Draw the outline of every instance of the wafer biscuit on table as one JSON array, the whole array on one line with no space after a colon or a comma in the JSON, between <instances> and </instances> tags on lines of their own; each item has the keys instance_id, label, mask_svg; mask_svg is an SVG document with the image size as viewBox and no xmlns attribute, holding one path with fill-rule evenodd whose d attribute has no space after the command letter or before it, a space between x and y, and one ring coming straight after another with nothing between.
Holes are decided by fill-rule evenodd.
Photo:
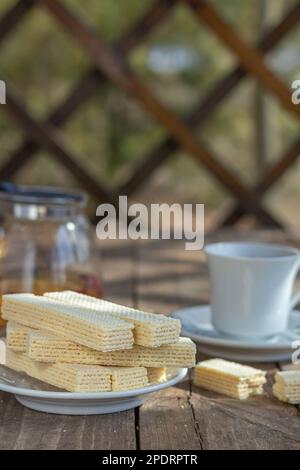
<instances>
[{"instance_id":1,"label":"wafer biscuit on table","mask_svg":"<svg viewBox=\"0 0 300 470\"><path fill-rule=\"evenodd\" d=\"M100 313L107 313L120 319L134 323L134 340L136 344L148 347L157 347L164 344L169 344L178 341L181 326L179 320L174 319L161 315L143 312L136 309L131 308L112 303L104 300L71 291L44 293L46 297L71 305L96 309Z\"/></svg>"},{"instance_id":2,"label":"wafer biscuit on table","mask_svg":"<svg viewBox=\"0 0 300 470\"><path fill-rule=\"evenodd\" d=\"M195 385L200 386L206 389L214 391L239 399L245 399L253 395L259 395L263 393L263 385L266 381L264 371L232 362L227 361L220 359L212 359L198 363L195 369L194 381Z\"/></svg>"},{"instance_id":3,"label":"wafer biscuit on table","mask_svg":"<svg viewBox=\"0 0 300 470\"><path fill-rule=\"evenodd\" d=\"M90 392L113 391L121 391L144 387L148 385L147 369L141 367L131 368L127 367L121 368L114 368L88 365L68 364L47 364L40 362L32 361L26 354L7 349L6 366L19 372L23 372L32 377L39 380L71 392Z\"/></svg>"},{"instance_id":4,"label":"wafer biscuit on table","mask_svg":"<svg viewBox=\"0 0 300 470\"><path fill-rule=\"evenodd\" d=\"M7 347L16 351L22 352L26 351L29 332L33 330L28 327L22 325L11 321L9 321L6 326L6 335Z\"/></svg>"},{"instance_id":5,"label":"wafer biscuit on table","mask_svg":"<svg viewBox=\"0 0 300 470\"><path fill-rule=\"evenodd\" d=\"M167 345L163 345L157 348L147 348L142 346L134 345L132 349L108 352L99 352L78 344L55 337L42 332L29 330L27 342L27 353L32 359L44 362L60 362L88 364L95 364L111 366L131 366L154 367L193 367L195 364L196 345L188 338L180 338L177 343Z\"/></svg>"},{"instance_id":6,"label":"wafer biscuit on table","mask_svg":"<svg viewBox=\"0 0 300 470\"><path fill-rule=\"evenodd\" d=\"M166 376L166 368L154 368L150 367L152 368L147 368L147 371L149 384L156 384L165 382L167 377Z\"/></svg>"},{"instance_id":7,"label":"wafer biscuit on table","mask_svg":"<svg viewBox=\"0 0 300 470\"><path fill-rule=\"evenodd\" d=\"M2 314L4 319L18 323L32 328L44 330L59 337L64 338L100 351L107 351L131 348L133 344L133 324L119 319L107 314L100 314L94 310L81 307L72 307L41 296L35 296L31 294L11 294L2 296Z\"/></svg>"},{"instance_id":8,"label":"wafer biscuit on table","mask_svg":"<svg viewBox=\"0 0 300 470\"><path fill-rule=\"evenodd\" d=\"M300 370L292 370L288 371L278 372L275 376L275 383L273 386L273 393L275 397L284 402L295 404L300 404Z\"/></svg>"}]
</instances>

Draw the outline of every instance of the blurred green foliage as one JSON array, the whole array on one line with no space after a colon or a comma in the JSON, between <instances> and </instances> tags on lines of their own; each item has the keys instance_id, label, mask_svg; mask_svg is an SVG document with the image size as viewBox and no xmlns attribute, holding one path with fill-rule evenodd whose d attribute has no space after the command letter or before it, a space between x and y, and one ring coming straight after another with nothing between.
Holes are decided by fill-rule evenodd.
<instances>
[{"instance_id":1,"label":"blurred green foliage","mask_svg":"<svg viewBox=\"0 0 300 470\"><path fill-rule=\"evenodd\" d=\"M188 115L214 83L236 64L236 59L208 29L200 23L186 6L180 5L137 47L129 55L128 60L133 69L164 104L182 117ZM33 9L1 45L0 66L0 75L21 97L36 118L43 119L60 103L92 64L82 49L43 7ZM106 83L100 86L96 94L80 108L64 128L65 139L75 152L83 165L97 177L105 180L107 185L120 183L144 154L160 142L166 134L165 130L134 101L110 84ZM247 78L218 108L197 133L214 152L247 183L252 183L257 175L255 124L253 118L255 81ZM159 198L204 202L213 208L223 207L229 200L223 188L203 169L182 151L178 151L175 157L158 170L139 194L140 198L154 199ZM152 4L154 0L61 0L108 42L116 41L137 21ZM245 40L252 43L257 41L258 7L260 0L210 0L219 12ZM40 151L29 167L21 170L17 177L19 182L75 185L72 178L52 161L46 152ZM154 48L163 47L183 47L197 58L195 66L178 73L159 73L149 67L149 55ZM274 151L270 159L275 160L278 155L299 132L299 125L270 98L271 116L271 125L274 129ZM23 133L7 115L4 109L0 109L0 140L1 144L0 163L4 162L8 156L22 141ZM276 54L287 54L291 50L299 54L300 32L296 27L271 56L276 58ZM294 78L300 77L300 60L295 60L295 64L277 72L288 86ZM278 12L277 19L293 4L294 0L268 0ZM0 15L12 6L16 0L1 0Z\"/></svg>"}]
</instances>

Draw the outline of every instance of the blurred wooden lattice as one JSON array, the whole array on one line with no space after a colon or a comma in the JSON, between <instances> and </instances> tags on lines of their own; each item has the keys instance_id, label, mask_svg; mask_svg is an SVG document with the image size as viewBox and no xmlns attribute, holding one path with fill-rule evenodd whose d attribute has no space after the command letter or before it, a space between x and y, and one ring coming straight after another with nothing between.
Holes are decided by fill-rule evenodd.
<instances>
[{"instance_id":1,"label":"blurred wooden lattice","mask_svg":"<svg viewBox=\"0 0 300 470\"><path fill-rule=\"evenodd\" d=\"M118 194L131 194L180 146L209 171L235 197L236 205L223 221L224 224L234 224L243 214L253 214L261 224L278 227L282 224L264 207L263 196L296 160L300 152L300 138L293 142L276 163L268 168L263 177L253 188L249 188L222 164L221 156L216 156L199 138L194 136L193 130L202 124L208 117L245 76L252 75L264 88L277 97L282 106L300 120L300 107L293 104L291 100L291 92L267 66L264 60L264 55L274 48L300 21L300 1L298 1L280 22L272 29L266 32L255 47L248 46L220 16L208 2L200 0L157 0L146 13L113 47L107 44L100 36L95 34L84 22L65 6L63 0L19 0L0 20L0 43L5 38L33 7L42 7L47 9L84 49L91 59L94 65L81 79L64 101L44 122L39 122L35 119L8 85L6 108L26 133L27 138L0 169L0 179L10 179L20 167L28 163L33 154L41 147L49 151L53 157L68 169L78 181L82 187L100 202L105 201L116 203ZM142 42L146 36L159 22L163 21L174 7L180 2L188 5L194 13L237 57L239 65L218 81L196 107L190 116L183 121L163 105L149 90L127 65L126 54L133 48ZM57 130L71 118L73 114L97 89L106 79L111 81L131 96L167 130L169 136L140 160L134 169L130 178L114 191L108 188L90 174L78 163L79 159L63 139Z\"/></svg>"}]
</instances>

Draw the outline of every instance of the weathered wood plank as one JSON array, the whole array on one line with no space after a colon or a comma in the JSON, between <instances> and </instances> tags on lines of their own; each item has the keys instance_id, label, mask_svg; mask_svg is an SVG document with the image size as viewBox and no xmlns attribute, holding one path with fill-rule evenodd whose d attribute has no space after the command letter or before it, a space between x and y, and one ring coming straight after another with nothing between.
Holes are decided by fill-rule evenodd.
<instances>
[{"instance_id":1,"label":"weathered wood plank","mask_svg":"<svg viewBox=\"0 0 300 470\"><path fill-rule=\"evenodd\" d=\"M18 405L15 399L12 395L0 392L0 449L13 449L17 443L19 432L23 417L24 413L24 408L20 405Z\"/></svg>"},{"instance_id":2,"label":"weathered wood plank","mask_svg":"<svg viewBox=\"0 0 300 470\"><path fill-rule=\"evenodd\" d=\"M79 417L65 417L65 425L57 445L57 449L110 450L133 450L136 448L135 423L134 411L129 410L125 412L113 414L95 416Z\"/></svg>"},{"instance_id":3,"label":"weathered wood plank","mask_svg":"<svg viewBox=\"0 0 300 470\"><path fill-rule=\"evenodd\" d=\"M148 241L140 244L138 269L136 283L136 298L138 307L161 313L169 313L176 308L188 304L200 303L201 297L199 286L200 281L199 260L199 253L194 256L184 250L182 242L172 242ZM140 448L145 449L202 449L202 437L197 424L194 419L194 412L190 402L190 376L179 385L150 396L147 401L139 410L139 419L140 425L139 434Z\"/></svg>"},{"instance_id":4,"label":"weathered wood plank","mask_svg":"<svg viewBox=\"0 0 300 470\"><path fill-rule=\"evenodd\" d=\"M114 302L121 303L125 305L132 306L135 304L135 278L137 255L135 247L135 243L129 240L125 240L121 241L117 240L106 240L105 242L101 241L97 241L100 259L99 262L100 271L104 281L104 288L105 298Z\"/></svg>"},{"instance_id":5,"label":"weathered wood plank","mask_svg":"<svg viewBox=\"0 0 300 470\"><path fill-rule=\"evenodd\" d=\"M27 449L46 449L50 450L63 449L89 450L98 449L136 449L134 410L115 414L92 416L63 416L34 412L17 403L13 397L3 393L0 402L1 417L0 422L0 449L22 450Z\"/></svg>"},{"instance_id":6,"label":"weathered wood plank","mask_svg":"<svg viewBox=\"0 0 300 470\"><path fill-rule=\"evenodd\" d=\"M195 420L201 430L203 449L210 449L300 449L300 422L297 408L284 406L274 399L267 397L250 398L247 402L242 402L200 389L193 388L191 400L195 415Z\"/></svg>"},{"instance_id":7,"label":"weathered wood plank","mask_svg":"<svg viewBox=\"0 0 300 470\"><path fill-rule=\"evenodd\" d=\"M140 425L139 434L140 445L141 449L156 450L174 450L178 449L187 450L201 450L202 446L202 438L201 433L194 419L193 409L190 403L189 379L184 379L186 380L177 386L153 394L139 410L139 421Z\"/></svg>"},{"instance_id":8,"label":"weathered wood plank","mask_svg":"<svg viewBox=\"0 0 300 470\"><path fill-rule=\"evenodd\" d=\"M204 253L200 251L185 251L183 242L179 241L155 241L151 240L141 244L138 259L139 262L137 274L137 290L138 302L141 308L150 309L160 313L169 314L177 308L192 305L204 303L208 297L208 273Z\"/></svg>"}]
</instances>

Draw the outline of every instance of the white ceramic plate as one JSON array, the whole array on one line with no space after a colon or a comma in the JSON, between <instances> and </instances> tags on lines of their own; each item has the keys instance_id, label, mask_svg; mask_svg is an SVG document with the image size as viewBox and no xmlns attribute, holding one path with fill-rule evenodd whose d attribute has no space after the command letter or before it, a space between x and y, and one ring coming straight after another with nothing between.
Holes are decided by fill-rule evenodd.
<instances>
[{"instance_id":1,"label":"white ceramic plate","mask_svg":"<svg viewBox=\"0 0 300 470\"><path fill-rule=\"evenodd\" d=\"M199 345L199 350L206 355L213 357L218 357L229 360L238 362L255 363L269 363L285 361L291 361L291 357L293 351L290 349L284 352L279 352L266 350L240 349L235 349L225 348L220 346L216 347L213 347L209 345Z\"/></svg>"},{"instance_id":2,"label":"white ceramic plate","mask_svg":"<svg viewBox=\"0 0 300 470\"><path fill-rule=\"evenodd\" d=\"M242 339L223 336L215 330L211 322L211 310L209 305L203 305L182 309L174 312L172 316L180 320L182 324L182 335L187 336L199 344L199 349L206 354L213 356L219 356L227 359L245 361L262 362L268 362L290 360L293 351L292 346L293 341L300 339L300 312L296 310L290 313L289 324L287 330L280 335L264 340Z\"/></svg>"},{"instance_id":3,"label":"white ceramic plate","mask_svg":"<svg viewBox=\"0 0 300 470\"><path fill-rule=\"evenodd\" d=\"M59 391L53 387L22 374L12 371L4 366L0 366L0 391L6 392L14 394L16 398L22 405L35 410L50 413L70 415L90 415L111 413L128 410L139 406L143 403L147 395L160 390L174 385L181 381L185 376L187 372L186 368L177 369L176 371L168 371L166 382L128 391L120 392L73 393L69 392Z\"/></svg>"}]
</instances>

